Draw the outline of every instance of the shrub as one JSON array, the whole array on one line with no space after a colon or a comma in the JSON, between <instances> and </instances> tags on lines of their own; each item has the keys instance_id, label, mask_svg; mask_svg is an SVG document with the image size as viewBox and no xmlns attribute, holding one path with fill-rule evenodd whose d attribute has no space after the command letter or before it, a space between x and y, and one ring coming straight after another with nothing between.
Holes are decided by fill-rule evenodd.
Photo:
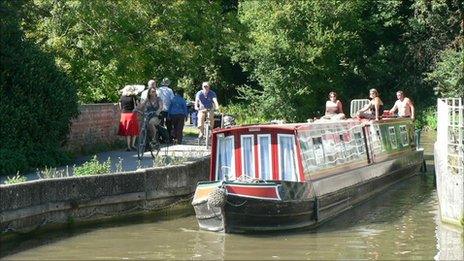
<instances>
[{"instance_id":1,"label":"shrub","mask_svg":"<svg viewBox=\"0 0 464 261\"><path fill-rule=\"evenodd\" d=\"M66 138L69 128L70 119L77 115L77 98L75 85L67 78L63 72L59 71L52 56L43 52L32 43L27 40L18 22L20 18L19 13L22 8L22 1L0 1L0 14L2 18L0 25L0 58L1 62L0 73L0 110L2 114L2 122L0 126L0 143L2 147L0 151L0 175L25 171L33 167L52 166L62 163L67 159L61 148Z\"/></svg>"},{"instance_id":2,"label":"shrub","mask_svg":"<svg viewBox=\"0 0 464 261\"><path fill-rule=\"evenodd\" d=\"M8 185L20 183L28 181L26 180L28 179L24 176L20 176L18 171L18 173L15 176L11 177L7 177L6 181L5 179L5 184Z\"/></svg>"},{"instance_id":3,"label":"shrub","mask_svg":"<svg viewBox=\"0 0 464 261\"><path fill-rule=\"evenodd\" d=\"M40 179L48 179L65 177L69 177L70 175L68 166L66 166L66 169L59 170L56 168L44 166L46 167L41 171L37 170L36 172Z\"/></svg>"},{"instance_id":4,"label":"shrub","mask_svg":"<svg viewBox=\"0 0 464 261\"><path fill-rule=\"evenodd\" d=\"M268 122L265 118L264 116L260 115L260 113L251 106L244 104L236 103L238 104L230 104L226 107L224 107L224 110L225 114L231 115L235 118L236 124L252 124L263 123Z\"/></svg>"},{"instance_id":5,"label":"shrub","mask_svg":"<svg viewBox=\"0 0 464 261\"><path fill-rule=\"evenodd\" d=\"M436 90L444 97L464 97L464 51L458 51L452 48L450 48L443 51L439 53L439 60L432 71L426 74L427 75L426 80L436 84Z\"/></svg>"},{"instance_id":6,"label":"shrub","mask_svg":"<svg viewBox=\"0 0 464 261\"><path fill-rule=\"evenodd\" d=\"M418 128L426 130L436 130L437 128L437 113L436 106L430 106L424 110L420 110L420 112L418 115L416 123L416 128Z\"/></svg>"},{"instance_id":7,"label":"shrub","mask_svg":"<svg viewBox=\"0 0 464 261\"><path fill-rule=\"evenodd\" d=\"M74 175L77 176L93 175L100 174L105 174L110 173L111 169L111 160L109 157L105 162L101 163L100 163L96 155L94 155L92 159L89 161L85 162L82 166L76 167L74 167Z\"/></svg>"}]
</instances>

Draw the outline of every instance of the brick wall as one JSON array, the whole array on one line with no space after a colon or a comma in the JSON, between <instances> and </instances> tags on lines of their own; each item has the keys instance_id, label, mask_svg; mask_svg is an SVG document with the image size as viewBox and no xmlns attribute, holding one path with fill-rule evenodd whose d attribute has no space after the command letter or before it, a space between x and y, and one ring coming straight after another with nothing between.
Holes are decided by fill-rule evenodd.
<instances>
[{"instance_id":1,"label":"brick wall","mask_svg":"<svg viewBox=\"0 0 464 261\"><path fill-rule=\"evenodd\" d=\"M91 150L98 146L110 145L123 139L117 134L119 124L120 112L118 104L108 103L102 104L89 104L81 105L79 109L80 113L78 117L72 121L67 143L64 148L67 150L78 154L86 151Z\"/></svg>"}]
</instances>

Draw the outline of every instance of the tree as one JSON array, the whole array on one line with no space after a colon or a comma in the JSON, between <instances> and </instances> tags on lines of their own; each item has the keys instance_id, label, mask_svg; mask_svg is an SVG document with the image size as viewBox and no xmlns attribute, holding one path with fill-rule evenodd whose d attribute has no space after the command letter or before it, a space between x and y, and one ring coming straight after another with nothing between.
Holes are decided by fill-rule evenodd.
<instances>
[{"instance_id":1,"label":"tree","mask_svg":"<svg viewBox=\"0 0 464 261\"><path fill-rule=\"evenodd\" d=\"M363 90L370 86L366 82L371 76L368 72L383 58L379 56L385 49L373 33L378 27L368 26L370 21L364 21L365 17L373 14L369 9L372 3L361 1L321 1L288 2L272 1L254 1L241 3L239 11L240 21L248 27L247 39L236 48L234 59L250 72L252 79L258 82L259 88L248 87L244 89L244 98L249 100L265 118L279 117L292 121L300 121L313 116L320 116L324 110L324 99L330 91L338 91L346 100L363 94ZM278 111L274 108L283 108Z\"/></svg>"},{"instance_id":2,"label":"tree","mask_svg":"<svg viewBox=\"0 0 464 261\"><path fill-rule=\"evenodd\" d=\"M233 9L233 3L195 0L191 1L182 0L162 1L137 0L111 1L98 0L94 1L84 1L76 0L68 1L41 0L28 3L28 14L24 16L23 25L29 36L46 51L55 55L57 63L77 84L79 99L83 102L116 101L119 97L117 90L130 83L145 83L152 78L160 80L165 77L171 78L175 84L182 88L192 97L202 81L209 80L223 89L228 89L228 84L223 82L224 74L231 65L223 47L233 36L235 31L233 24L235 17L233 12L227 10Z\"/></svg>"},{"instance_id":3,"label":"tree","mask_svg":"<svg viewBox=\"0 0 464 261\"><path fill-rule=\"evenodd\" d=\"M430 86L429 90L433 88L443 96L455 97L456 96L462 96L464 92L463 73L464 75L464 58L463 54L464 42L464 2L457 0L433 0L429 1L421 0L416 0L413 6L414 12L414 16L410 20L410 33L408 39L408 44L410 48L410 53L414 64L422 67L419 70L423 86Z\"/></svg>"},{"instance_id":4,"label":"tree","mask_svg":"<svg viewBox=\"0 0 464 261\"><path fill-rule=\"evenodd\" d=\"M2 114L2 124L0 124L0 145L0 174L14 174L18 171L23 171L33 167L55 165L63 161L65 157L61 148L66 138L69 129L70 119L77 115L77 99L75 85L56 67L53 57L43 52L35 45L26 39L24 34L19 25L20 16L18 12L23 7L21 1L1 1L0 6L0 58L1 62L0 73L0 110Z\"/></svg>"}]
</instances>

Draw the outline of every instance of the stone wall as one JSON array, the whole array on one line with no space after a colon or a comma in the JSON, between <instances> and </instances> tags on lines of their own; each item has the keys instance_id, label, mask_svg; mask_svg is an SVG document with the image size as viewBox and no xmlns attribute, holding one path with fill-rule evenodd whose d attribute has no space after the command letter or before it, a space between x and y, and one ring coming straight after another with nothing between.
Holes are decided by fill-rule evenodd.
<instances>
[{"instance_id":1,"label":"stone wall","mask_svg":"<svg viewBox=\"0 0 464 261\"><path fill-rule=\"evenodd\" d=\"M110 145L122 140L117 134L119 124L120 112L118 104L108 103L102 104L89 104L81 105L79 109L80 113L78 117L72 121L70 132L68 136L68 140L65 146L66 150L79 154L86 150L91 150L97 146L106 145Z\"/></svg>"},{"instance_id":2,"label":"stone wall","mask_svg":"<svg viewBox=\"0 0 464 261\"><path fill-rule=\"evenodd\" d=\"M183 165L159 168L143 169L132 172L76 177L50 179L33 181L17 184L0 186L0 234L3 238L16 232L27 232L39 228L51 226L102 220L110 218L139 214L161 209L183 201L189 201L195 190L198 181L207 180L209 175L209 157L205 157L196 162L191 162Z\"/></svg>"}]
</instances>

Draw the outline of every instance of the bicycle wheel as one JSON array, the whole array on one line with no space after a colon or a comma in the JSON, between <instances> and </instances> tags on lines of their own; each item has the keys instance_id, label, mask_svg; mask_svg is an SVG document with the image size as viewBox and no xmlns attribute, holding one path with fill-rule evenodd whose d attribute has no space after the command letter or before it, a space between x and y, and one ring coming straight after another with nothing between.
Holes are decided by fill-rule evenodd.
<instances>
[{"instance_id":1,"label":"bicycle wheel","mask_svg":"<svg viewBox=\"0 0 464 261\"><path fill-rule=\"evenodd\" d=\"M150 146L149 147L152 158L155 158L159 153L161 146L160 142L159 141L159 131L157 131L154 139L150 142Z\"/></svg>"},{"instance_id":2,"label":"bicycle wheel","mask_svg":"<svg viewBox=\"0 0 464 261\"><path fill-rule=\"evenodd\" d=\"M145 151L145 147L147 135L147 130L145 126L143 127L142 128L140 134L138 137L137 153L139 161L142 158Z\"/></svg>"}]
</instances>

